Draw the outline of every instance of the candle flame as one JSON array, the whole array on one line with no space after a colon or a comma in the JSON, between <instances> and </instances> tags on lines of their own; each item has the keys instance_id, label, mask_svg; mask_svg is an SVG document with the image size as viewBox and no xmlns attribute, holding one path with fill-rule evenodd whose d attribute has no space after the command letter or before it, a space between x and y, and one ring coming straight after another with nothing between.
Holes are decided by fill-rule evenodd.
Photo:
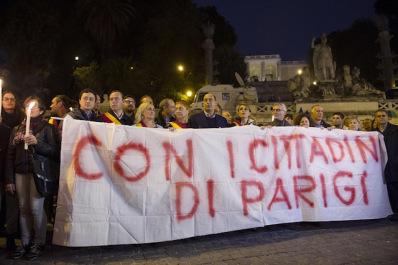
<instances>
[{"instance_id":1,"label":"candle flame","mask_svg":"<svg viewBox=\"0 0 398 265\"><path fill-rule=\"evenodd\" d=\"M28 111L31 111L34 106L35 106L36 102L32 101L33 102L30 102L27 108Z\"/></svg>"}]
</instances>

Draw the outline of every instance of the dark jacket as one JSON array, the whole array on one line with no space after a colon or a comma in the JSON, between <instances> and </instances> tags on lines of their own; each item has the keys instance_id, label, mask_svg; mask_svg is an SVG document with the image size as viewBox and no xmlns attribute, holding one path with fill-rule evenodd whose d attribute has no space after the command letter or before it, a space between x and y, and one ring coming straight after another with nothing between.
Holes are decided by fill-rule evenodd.
<instances>
[{"instance_id":1,"label":"dark jacket","mask_svg":"<svg viewBox=\"0 0 398 265\"><path fill-rule=\"evenodd\" d=\"M37 144L29 146L28 150L24 150L24 141L15 141L15 136L20 133L24 134L25 130L25 125L22 123L13 129L11 133L10 140L7 152L5 175L5 181L7 184L11 183L15 183L15 173L25 174L33 172L31 162L29 158L29 154L36 153L47 158L52 161L59 161L59 152L60 150L56 128L44 120L40 120L36 126L33 132L37 140Z\"/></svg>"},{"instance_id":2,"label":"dark jacket","mask_svg":"<svg viewBox=\"0 0 398 265\"><path fill-rule=\"evenodd\" d=\"M281 120L275 119L269 124L272 126L291 126L291 124L287 121L285 119Z\"/></svg>"},{"instance_id":3,"label":"dark jacket","mask_svg":"<svg viewBox=\"0 0 398 265\"><path fill-rule=\"evenodd\" d=\"M323 120L322 120L320 124L321 125L316 124L311 118L310 123L310 127L327 128L331 127L332 126Z\"/></svg>"},{"instance_id":4,"label":"dark jacket","mask_svg":"<svg viewBox=\"0 0 398 265\"><path fill-rule=\"evenodd\" d=\"M388 159L385 169L385 173L386 181L390 183L393 182L398 182L398 126L390 123L388 123L386 129L382 132L381 133L383 134L386 147L387 151Z\"/></svg>"},{"instance_id":5,"label":"dark jacket","mask_svg":"<svg viewBox=\"0 0 398 265\"><path fill-rule=\"evenodd\" d=\"M188 128L224 128L228 127L228 125L227 120L223 117L219 115L215 114L216 115L212 118L206 117L205 113L201 112L193 115L189 118L188 123Z\"/></svg>"},{"instance_id":6,"label":"dark jacket","mask_svg":"<svg viewBox=\"0 0 398 265\"><path fill-rule=\"evenodd\" d=\"M9 127L1 123L0 124L0 182L3 182L4 180L4 171L6 158L8 143L9 143L10 129Z\"/></svg>"},{"instance_id":7,"label":"dark jacket","mask_svg":"<svg viewBox=\"0 0 398 265\"><path fill-rule=\"evenodd\" d=\"M121 118L119 119L115 113L111 110L107 111L109 112L104 113L100 116L100 120L103 122L108 123L113 123L106 115L106 113L109 113L111 115L123 125L132 125L134 124L134 120L130 117L124 113L123 114Z\"/></svg>"},{"instance_id":8,"label":"dark jacket","mask_svg":"<svg viewBox=\"0 0 398 265\"><path fill-rule=\"evenodd\" d=\"M88 117L86 113L86 112L80 109L81 108L77 108L67 114L68 115L74 119L80 120L93 121L101 121L100 117L98 116L96 112L92 111L90 115Z\"/></svg>"},{"instance_id":9,"label":"dark jacket","mask_svg":"<svg viewBox=\"0 0 398 265\"><path fill-rule=\"evenodd\" d=\"M164 128L168 128L171 127L170 122L174 122L176 120L175 117L171 116L167 117L169 118L163 116L160 111L159 114L156 118L155 122L160 125Z\"/></svg>"},{"instance_id":10,"label":"dark jacket","mask_svg":"<svg viewBox=\"0 0 398 265\"><path fill-rule=\"evenodd\" d=\"M19 109L18 108L12 113L7 113L3 108L1 113L2 119L2 124L7 126L11 129L13 129L13 128L21 123L24 117L24 113Z\"/></svg>"}]
</instances>

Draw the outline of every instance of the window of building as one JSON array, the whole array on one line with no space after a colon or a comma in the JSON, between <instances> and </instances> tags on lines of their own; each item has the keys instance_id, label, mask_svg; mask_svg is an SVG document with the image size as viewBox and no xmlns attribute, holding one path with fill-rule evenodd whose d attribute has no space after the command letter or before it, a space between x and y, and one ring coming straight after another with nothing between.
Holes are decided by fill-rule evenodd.
<instances>
[{"instance_id":1,"label":"window of building","mask_svg":"<svg viewBox=\"0 0 398 265\"><path fill-rule=\"evenodd\" d=\"M222 100L225 101L229 101L230 97L230 93L222 93Z\"/></svg>"}]
</instances>

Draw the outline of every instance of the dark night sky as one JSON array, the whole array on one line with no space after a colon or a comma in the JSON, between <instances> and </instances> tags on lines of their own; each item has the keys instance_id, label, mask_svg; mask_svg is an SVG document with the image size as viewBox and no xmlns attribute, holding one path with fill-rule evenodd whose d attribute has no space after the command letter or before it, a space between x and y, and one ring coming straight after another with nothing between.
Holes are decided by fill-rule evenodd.
<instances>
[{"instance_id":1,"label":"dark night sky","mask_svg":"<svg viewBox=\"0 0 398 265\"><path fill-rule=\"evenodd\" d=\"M329 33L333 31L347 29L352 23L356 19L364 17L373 17L374 13L373 5L376 0L247 0L243 1L239 0L194 0L199 6L208 5L214 5L220 14L224 16L234 28L238 36L238 48L244 55L265 54L280 54L283 60L305 59L312 37L317 36L324 32Z\"/></svg>"}]
</instances>

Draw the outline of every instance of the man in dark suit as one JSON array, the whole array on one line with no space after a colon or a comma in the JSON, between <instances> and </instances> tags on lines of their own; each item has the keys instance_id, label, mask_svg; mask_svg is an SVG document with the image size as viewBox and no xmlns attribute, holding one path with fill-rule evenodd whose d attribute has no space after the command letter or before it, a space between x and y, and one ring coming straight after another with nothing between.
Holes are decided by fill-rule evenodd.
<instances>
[{"instance_id":1,"label":"man in dark suit","mask_svg":"<svg viewBox=\"0 0 398 265\"><path fill-rule=\"evenodd\" d=\"M215 114L215 110L217 105L217 101L215 96L211 93L207 93L203 99L203 112L198 113L193 115L189 118L188 125L189 128L223 128L228 127L227 120L223 117L217 114Z\"/></svg>"},{"instance_id":2,"label":"man in dark suit","mask_svg":"<svg viewBox=\"0 0 398 265\"><path fill-rule=\"evenodd\" d=\"M113 123L117 125L133 125L134 122L132 118L125 114L123 110L123 96L122 92L118 90L115 90L110 93L109 98L110 108L107 112L103 113L100 117L100 121L107 123Z\"/></svg>"},{"instance_id":3,"label":"man in dark suit","mask_svg":"<svg viewBox=\"0 0 398 265\"><path fill-rule=\"evenodd\" d=\"M388 120L388 114L386 110L379 109L375 114L375 118L376 130L383 134L387 152L388 160L385 169L385 175L388 193L391 206L392 210L394 214L390 218L391 220L398 221L398 126L391 124Z\"/></svg>"}]
</instances>

